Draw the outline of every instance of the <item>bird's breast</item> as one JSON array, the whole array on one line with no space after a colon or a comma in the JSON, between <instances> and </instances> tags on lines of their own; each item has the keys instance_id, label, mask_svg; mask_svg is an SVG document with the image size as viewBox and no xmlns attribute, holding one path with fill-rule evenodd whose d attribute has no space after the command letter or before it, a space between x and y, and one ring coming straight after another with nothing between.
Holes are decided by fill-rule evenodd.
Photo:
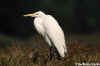
<instances>
[{"instance_id":1,"label":"bird's breast","mask_svg":"<svg viewBox=\"0 0 100 66\"><path fill-rule=\"evenodd\" d=\"M43 36L45 32L45 30L42 24L42 19L40 18L35 18L34 21L34 25L38 33L42 34Z\"/></svg>"}]
</instances>

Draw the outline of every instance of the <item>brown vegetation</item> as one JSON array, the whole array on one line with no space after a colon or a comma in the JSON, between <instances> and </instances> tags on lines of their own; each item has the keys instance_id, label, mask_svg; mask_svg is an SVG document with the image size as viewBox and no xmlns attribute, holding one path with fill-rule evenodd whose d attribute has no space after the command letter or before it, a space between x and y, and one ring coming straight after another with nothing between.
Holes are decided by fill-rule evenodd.
<instances>
[{"instance_id":1,"label":"brown vegetation","mask_svg":"<svg viewBox=\"0 0 100 66\"><path fill-rule=\"evenodd\" d=\"M84 44L84 46L82 43L82 45L77 41L72 41L71 44L67 44L68 50L68 56L67 56L64 58L60 60L55 59L49 60L49 52L50 52L48 47L46 47L40 46L41 43L45 43L44 41L39 38L35 39L37 40L33 40L38 44L36 48L32 48L31 46L23 45L17 45L13 44L13 45L9 47L4 49L0 49L0 66L75 66L75 63L83 63L81 62L88 63L100 63L100 46L95 46L93 47L89 45Z\"/></svg>"}]
</instances>

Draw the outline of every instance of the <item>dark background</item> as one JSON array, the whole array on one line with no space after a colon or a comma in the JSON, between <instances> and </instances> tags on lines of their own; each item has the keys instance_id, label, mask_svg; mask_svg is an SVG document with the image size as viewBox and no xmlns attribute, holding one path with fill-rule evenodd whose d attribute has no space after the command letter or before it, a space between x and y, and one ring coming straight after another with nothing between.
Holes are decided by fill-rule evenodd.
<instances>
[{"instance_id":1,"label":"dark background","mask_svg":"<svg viewBox=\"0 0 100 66\"><path fill-rule=\"evenodd\" d=\"M36 34L36 32L33 25L32 24L32 20L31 18L27 18L23 17L23 13L24 14L32 12L35 12L41 10L46 13L53 15L57 20L63 29L66 34L66 32L79 33L90 33L99 32L100 30L100 0L14 0L10 1L8 0L4 0L0 2L0 34L3 34L11 36L15 36L23 38L26 38L32 35L34 35L35 32Z\"/></svg>"}]
</instances>

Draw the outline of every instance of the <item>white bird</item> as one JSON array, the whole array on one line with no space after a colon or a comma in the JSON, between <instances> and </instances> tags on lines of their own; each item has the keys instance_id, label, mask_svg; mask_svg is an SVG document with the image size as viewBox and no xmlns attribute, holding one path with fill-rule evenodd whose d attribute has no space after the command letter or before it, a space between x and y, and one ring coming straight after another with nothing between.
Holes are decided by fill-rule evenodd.
<instances>
[{"instance_id":1,"label":"white bird","mask_svg":"<svg viewBox=\"0 0 100 66\"><path fill-rule=\"evenodd\" d=\"M26 16L35 17L34 21L34 25L39 34L40 34L44 37L46 41L49 45L51 47L55 47L61 57L64 57L67 52L67 48L65 42L64 32L63 31L58 23L55 18L50 15L48 15L42 12L43 11L40 11L30 14L23 15Z\"/></svg>"}]
</instances>

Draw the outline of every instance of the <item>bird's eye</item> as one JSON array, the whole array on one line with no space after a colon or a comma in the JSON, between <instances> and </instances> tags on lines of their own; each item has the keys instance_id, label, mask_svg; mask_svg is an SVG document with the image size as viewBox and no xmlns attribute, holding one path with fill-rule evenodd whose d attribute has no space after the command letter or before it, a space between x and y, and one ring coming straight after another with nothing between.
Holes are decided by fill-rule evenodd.
<instances>
[{"instance_id":1,"label":"bird's eye","mask_svg":"<svg viewBox=\"0 0 100 66\"><path fill-rule=\"evenodd\" d=\"M35 15L40 15L38 13Z\"/></svg>"}]
</instances>

